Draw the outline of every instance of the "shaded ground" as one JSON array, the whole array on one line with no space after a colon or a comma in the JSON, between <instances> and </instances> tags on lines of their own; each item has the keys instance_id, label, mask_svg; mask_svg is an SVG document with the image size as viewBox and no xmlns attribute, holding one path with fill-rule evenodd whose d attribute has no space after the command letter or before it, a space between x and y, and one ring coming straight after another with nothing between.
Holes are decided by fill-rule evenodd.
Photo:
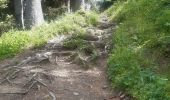
<instances>
[{"instance_id":1,"label":"shaded ground","mask_svg":"<svg viewBox=\"0 0 170 100\"><path fill-rule=\"evenodd\" d=\"M104 39L105 46L99 46L98 48L100 52L100 56L98 58L95 63L86 61L87 56L82 56L78 54L81 59L83 63L76 63L74 59L70 57L77 51L73 50L69 50L62 47L62 41L68 36L58 36L48 42L46 46L40 49L28 50L24 53L19 55L14 58L5 60L0 62L0 100L121 100L114 97L114 92L112 91L107 79L106 68L107 50L107 44L109 41L105 42L105 40L108 40L111 35L114 25L107 22L107 17L103 17L100 26L93 28L87 28L87 32L91 33L95 36L99 38L96 42ZM87 64L88 70L86 67Z\"/></svg>"}]
</instances>

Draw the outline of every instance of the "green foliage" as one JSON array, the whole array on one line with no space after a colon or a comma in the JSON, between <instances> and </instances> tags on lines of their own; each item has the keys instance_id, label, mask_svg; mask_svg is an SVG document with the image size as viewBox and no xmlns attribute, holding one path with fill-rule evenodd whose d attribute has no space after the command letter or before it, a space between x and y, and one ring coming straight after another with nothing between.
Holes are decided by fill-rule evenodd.
<instances>
[{"instance_id":1,"label":"green foliage","mask_svg":"<svg viewBox=\"0 0 170 100\"><path fill-rule=\"evenodd\" d=\"M110 15L110 19L113 20L119 21L118 20L116 20L116 16L117 18L118 14L120 14L120 13L124 7L126 3L121 1L116 1L118 2L115 2L113 6L111 6L108 10L104 11L108 14L109 17ZM119 16L118 18L120 18Z\"/></svg>"},{"instance_id":2,"label":"green foliage","mask_svg":"<svg viewBox=\"0 0 170 100\"><path fill-rule=\"evenodd\" d=\"M60 16L65 14L66 12L67 14L67 8L66 1L62 0L43 0L42 3L43 10L44 14L44 18L49 21L57 20L55 19L59 17L60 17Z\"/></svg>"},{"instance_id":3,"label":"green foliage","mask_svg":"<svg viewBox=\"0 0 170 100\"><path fill-rule=\"evenodd\" d=\"M7 13L7 16L2 20L0 20L0 36L3 32L7 32L10 28L11 29L15 26L14 21L14 19L12 15L8 15Z\"/></svg>"},{"instance_id":4,"label":"green foliage","mask_svg":"<svg viewBox=\"0 0 170 100\"><path fill-rule=\"evenodd\" d=\"M71 39L66 41L65 40L64 46L67 48L72 49L76 49L83 46L83 45L88 44L86 42L81 39Z\"/></svg>"},{"instance_id":5,"label":"green foliage","mask_svg":"<svg viewBox=\"0 0 170 100\"><path fill-rule=\"evenodd\" d=\"M86 20L85 20L89 26L90 25L97 26L99 21L99 14L97 14L97 13L92 11L86 12L80 10L76 13L79 15L83 15L81 16L85 17Z\"/></svg>"},{"instance_id":6,"label":"green foliage","mask_svg":"<svg viewBox=\"0 0 170 100\"><path fill-rule=\"evenodd\" d=\"M13 56L16 52L20 52L24 47L24 46L28 45L29 38L28 34L25 34L25 32L14 31L10 31L10 32L7 33L9 34L3 34L0 39L0 58L3 58ZM15 32L15 34L12 33Z\"/></svg>"},{"instance_id":7,"label":"green foliage","mask_svg":"<svg viewBox=\"0 0 170 100\"><path fill-rule=\"evenodd\" d=\"M15 24L14 23L14 19L10 11L9 12L9 7L8 6L9 0L0 0L0 36L3 32L7 32L8 30L13 28Z\"/></svg>"},{"instance_id":8,"label":"green foliage","mask_svg":"<svg viewBox=\"0 0 170 100\"><path fill-rule=\"evenodd\" d=\"M114 40L118 46L126 46L132 48L136 50L145 50L145 51L149 49L160 52L163 54L167 51L164 50L167 50L170 43L170 34L169 36L170 29L170 25L167 23L170 23L170 7L166 5L169 5L168 0L157 0L153 1L139 0L141 1L135 0L127 0L126 2L121 4L115 8L117 11L120 6L123 6L122 11L121 9L117 15L116 14L113 20L115 20L120 23L119 27L115 35L115 39ZM112 9L108 9L110 10L109 13L111 14ZM115 14L114 12L113 15Z\"/></svg>"},{"instance_id":9,"label":"green foliage","mask_svg":"<svg viewBox=\"0 0 170 100\"><path fill-rule=\"evenodd\" d=\"M0 8L1 14L0 12L1 19L2 17L5 13L6 13L8 12L4 12L7 10L8 6L7 7L8 1L9 0L0 0Z\"/></svg>"},{"instance_id":10,"label":"green foliage","mask_svg":"<svg viewBox=\"0 0 170 100\"><path fill-rule=\"evenodd\" d=\"M93 12L91 12L87 13L86 17L87 15L87 20L86 20L89 25L97 26L98 25L99 15Z\"/></svg>"},{"instance_id":11,"label":"green foliage","mask_svg":"<svg viewBox=\"0 0 170 100\"><path fill-rule=\"evenodd\" d=\"M45 8L44 15L45 15L45 19L49 20L50 21L54 20L58 17L65 14L63 13L66 13L67 9L65 6L64 6L61 7L57 8L59 7L52 8L54 7L49 7Z\"/></svg>"},{"instance_id":12,"label":"green foliage","mask_svg":"<svg viewBox=\"0 0 170 100\"><path fill-rule=\"evenodd\" d=\"M118 1L110 8L106 11L110 17L112 21L116 21L119 25L117 30L114 36L113 42L115 45L113 52L108 62L108 73L111 80L115 88L116 87L122 88L129 92L132 96L138 100L168 100L167 91L170 88L166 88L167 82L156 74L160 72L153 73L153 69L155 71L156 66L162 66L157 63L161 62L162 57L168 59L169 59L170 51L169 45L170 43L170 24L169 26L170 20L170 4L169 0L126 0L124 1Z\"/></svg>"}]
</instances>

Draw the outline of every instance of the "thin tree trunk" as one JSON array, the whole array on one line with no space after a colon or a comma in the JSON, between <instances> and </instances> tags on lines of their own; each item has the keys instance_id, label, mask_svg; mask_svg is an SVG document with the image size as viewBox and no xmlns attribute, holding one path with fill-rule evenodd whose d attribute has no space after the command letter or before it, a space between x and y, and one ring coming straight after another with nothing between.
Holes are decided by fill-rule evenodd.
<instances>
[{"instance_id":1,"label":"thin tree trunk","mask_svg":"<svg viewBox=\"0 0 170 100\"><path fill-rule=\"evenodd\" d=\"M70 0L67 0L67 9L68 13L71 13L70 2L71 4Z\"/></svg>"},{"instance_id":2,"label":"thin tree trunk","mask_svg":"<svg viewBox=\"0 0 170 100\"><path fill-rule=\"evenodd\" d=\"M81 7L82 0L71 0L71 10L74 12L80 9Z\"/></svg>"},{"instance_id":3,"label":"thin tree trunk","mask_svg":"<svg viewBox=\"0 0 170 100\"><path fill-rule=\"evenodd\" d=\"M38 26L42 24L44 21L43 12L42 11L41 0L25 0L25 5L26 3L24 13L25 24L25 27L29 29L30 28L34 26Z\"/></svg>"},{"instance_id":4,"label":"thin tree trunk","mask_svg":"<svg viewBox=\"0 0 170 100\"><path fill-rule=\"evenodd\" d=\"M24 29L25 28L24 24L24 20L23 11L24 13L23 8L24 10L23 5L23 0L14 0L14 6L15 12L16 22L18 27Z\"/></svg>"},{"instance_id":5,"label":"thin tree trunk","mask_svg":"<svg viewBox=\"0 0 170 100\"><path fill-rule=\"evenodd\" d=\"M81 4L81 8L84 12L85 10L85 0L82 0Z\"/></svg>"}]
</instances>

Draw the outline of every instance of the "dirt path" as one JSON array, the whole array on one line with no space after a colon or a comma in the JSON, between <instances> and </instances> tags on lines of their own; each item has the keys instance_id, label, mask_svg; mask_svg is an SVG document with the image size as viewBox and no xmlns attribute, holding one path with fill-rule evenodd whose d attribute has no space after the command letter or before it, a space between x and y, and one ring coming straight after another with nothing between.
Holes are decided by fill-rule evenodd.
<instances>
[{"instance_id":1,"label":"dirt path","mask_svg":"<svg viewBox=\"0 0 170 100\"><path fill-rule=\"evenodd\" d=\"M0 62L0 100L120 100L113 97L114 93L111 88L107 79L106 68L106 45L102 48L101 52L101 56L97 58L96 64L92 64L90 68L87 69L83 68L81 64L74 63L67 59L73 54L77 51L64 49L62 47L62 42L66 36L62 36L58 36L48 42L46 46L40 49L29 50L24 53L19 55L14 58L5 60ZM87 32L98 34L97 36L101 38L105 38L107 40L110 36L114 27L108 23L106 18L102 18L101 24L96 28L87 28Z\"/></svg>"}]
</instances>

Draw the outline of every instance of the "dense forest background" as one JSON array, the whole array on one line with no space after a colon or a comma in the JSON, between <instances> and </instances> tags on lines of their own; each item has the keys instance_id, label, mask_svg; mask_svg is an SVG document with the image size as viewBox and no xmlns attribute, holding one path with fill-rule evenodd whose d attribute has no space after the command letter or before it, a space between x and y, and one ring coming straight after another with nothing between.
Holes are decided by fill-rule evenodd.
<instances>
[{"instance_id":1,"label":"dense forest background","mask_svg":"<svg viewBox=\"0 0 170 100\"><path fill-rule=\"evenodd\" d=\"M25 0L26 5L31 5L28 8L23 5L19 5L15 4L15 0L1 0L0 3L0 59L3 60L16 55L29 48L35 48L44 46L47 42L50 39L58 34L71 34L73 33L81 35L74 35L76 36L64 45L70 48L79 47L84 50L87 50L87 48L91 48L90 46L84 46L89 44L84 42L80 39L85 36L81 33L85 33L85 27L98 27L100 18L103 14L108 16L109 23L113 23L117 25L114 31L112 31L112 37L109 41L109 51L107 65L107 71L108 77L114 89L119 89L126 92L134 100L170 100L170 28L170 0L41 0ZM38 9L40 11L37 17L32 11ZM89 50L91 51L96 58L97 53L92 51L93 48ZM32 13L34 17L30 16ZM17 15L19 12L19 18ZM26 7L28 10L27 12Z\"/></svg>"},{"instance_id":2,"label":"dense forest background","mask_svg":"<svg viewBox=\"0 0 170 100\"><path fill-rule=\"evenodd\" d=\"M90 6L90 9L97 10L103 10L108 7L114 2L109 0L110 1L96 0L86 0L84 1L85 5L81 0L43 0L35 1L37 0L31 2L41 2L42 9L43 11L43 15L46 21L50 21L55 19L64 14L68 12L70 13L71 11L74 12L81 8L82 5L87 6L87 5ZM0 15L1 25L0 31L1 29L1 33L7 31L9 29L13 28L17 26L18 22L19 19L17 18L18 16L17 14L21 12L21 7L19 7L23 4L20 2L22 1L23 3L27 1L25 0L1 0L0 3L0 9L1 13ZM101 6L99 8L99 5L103 5ZM26 11L26 7L24 8ZM86 7L82 8L85 9L85 8ZM26 6L26 2L25 4ZM23 5L24 7L24 3Z\"/></svg>"}]
</instances>

